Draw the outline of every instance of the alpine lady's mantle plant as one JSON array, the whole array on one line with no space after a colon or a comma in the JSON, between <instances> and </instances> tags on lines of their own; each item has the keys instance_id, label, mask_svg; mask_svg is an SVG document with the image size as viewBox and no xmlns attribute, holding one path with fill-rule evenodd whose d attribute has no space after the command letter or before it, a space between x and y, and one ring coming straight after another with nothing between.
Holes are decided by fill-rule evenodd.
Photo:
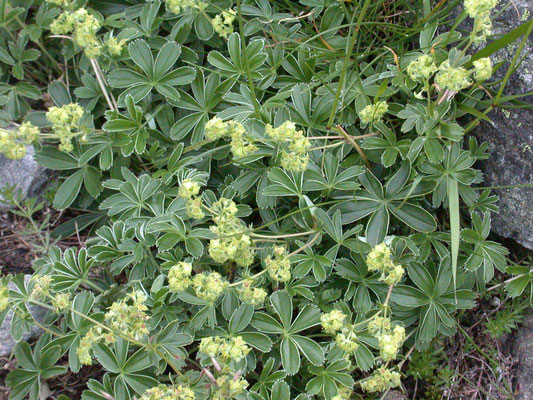
<instances>
[{"instance_id":1,"label":"alpine lady's mantle plant","mask_svg":"<svg viewBox=\"0 0 533 400\"><path fill-rule=\"evenodd\" d=\"M465 0L463 18L474 18L474 30L464 37L454 30L434 36L445 11L422 0L423 17L396 25L383 23L384 40L373 31L384 15L411 15L367 0L349 2L302 0L298 2L177 0L109 3L51 0L37 8L10 8L2 1L3 28L17 40L1 51L3 75L14 88L0 87L7 97L1 117L6 121L23 121L16 130L1 130L0 152L19 159L30 142L38 148L38 162L63 174L53 205L60 210L72 206L85 212L60 229L64 236L86 228L91 233L83 248L54 249L34 263L35 274L27 284L21 276L2 278L0 311L14 310L12 333L17 340L35 323L46 332L34 346L21 341L15 353L20 367L7 376L11 399L38 398L42 381L70 370L75 373L86 365L99 365L105 373L87 383L83 400L304 399L350 399L361 393L369 398L402 384L402 367L410 353L456 331L456 311L474 306L477 292L507 265L505 248L489 240L490 213L497 210L495 197L472 188L483 180L473 164L486 157L485 150L456 120L467 113L485 119L487 93L502 107L507 100L485 83L494 70L487 50L468 56L468 47L490 39L490 13L496 1ZM45 111L25 99L41 99L40 85L47 79L29 67L33 61L49 66L55 81L48 85ZM43 324L33 321L27 307L31 303L50 310ZM529 276L522 271L520 279L522 290L530 283ZM15 55L29 50L35 57ZM522 292L512 285L513 296Z\"/></svg>"}]
</instances>

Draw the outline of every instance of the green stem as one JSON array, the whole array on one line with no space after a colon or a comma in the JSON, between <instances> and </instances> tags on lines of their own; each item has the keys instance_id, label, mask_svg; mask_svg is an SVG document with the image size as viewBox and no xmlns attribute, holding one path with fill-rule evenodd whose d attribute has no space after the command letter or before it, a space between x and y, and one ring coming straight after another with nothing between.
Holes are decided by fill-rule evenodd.
<instances>
[{"instance_id":1,"label":"green stem","mask_svg":"<svg viewBox=\"0 0 533 400\"><path fill-rule=\"evenodd\" d=\"M337 108L340 98L347 74L348 66L350 62L350 58L353 52L354 47L357 40L361 25L363 21L369 6L371 2L370 0L365 0L357 21L356 25L353 29L352 37L349 43L346 48L344 61L339 81L330 116L327 125L328 129L331 129ZM354 13L353 16L354 17L356 13Z\"/></svg>"},{"instance_id":2,"label":"green stem","mask_svg":"<svg viewBox=\"0 0 533 400\"><path fill-rule=\"evenodd\" d=\"M239 31L241 42L241 50L247 76L248 84L252 96L255 113L257 118L261 120L261 111L260 106L257 100L249 63L245 40L243 20L241 6L241 0L237 0L237 9L238 17Z\"/></svg>"}]
</instances>

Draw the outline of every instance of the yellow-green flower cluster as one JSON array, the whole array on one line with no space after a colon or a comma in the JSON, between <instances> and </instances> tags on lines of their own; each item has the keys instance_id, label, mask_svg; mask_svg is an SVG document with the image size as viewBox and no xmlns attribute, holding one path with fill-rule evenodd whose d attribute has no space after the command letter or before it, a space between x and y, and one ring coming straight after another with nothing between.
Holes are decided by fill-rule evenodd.
<instances>
[{"instance_id":1,"label":"yellow-green flower cluster","mask_svg":"<svg viewBox=\"0 0 533 400\"><path fill-rule=\"evenodd\" d=\"M227 400L232 399L244 392L248 386L248 382L242 377L236 378L229 376L221 376L216 381L217 385L215 390L210 399L213 400Z\"/></svg>"},{"instance_id":2,"label":"yellow-green flower cluster","mask_svg":"<svg viewBox=\"0 0 533 400\"><path fill-rule=\"evenodd\" d=\"M72 151L73 147L72 142L71 144L72 139L80 133L79 127L79 123L84 113L83 107L76 103L71 103L58 107L51 107L46 114L46 118L52 125L52 132L57 136L60 141L60 150L67 152Z\"/></svg>"},{"instance_id":3,"label":"yellow-green flower cluster","mask_svg":"<svg viewBox=\"0 0 533 400\"><path fill-rule=\"evenodd\" d=\"M86 55L90 58L94 58L100 54L101 50L101 46L96 34L101 26L98 20L84 8L81 8L73 12L67 11L62 12L50 25L50 29L54 34L63 35L68 33L72 33L72 39L77 45L84 49Z\"/></svg>"},{"instance_id":4,"label":"yellow-green flower cluster","mask_svg":"<svg viewBox=\"0 0 533 400\"><path fill-rule=\"evenodd\" d=\"M170 268L168 275L169 287L172 292L181 292L188 288L191 284L192 264L187 262L179 262Z\"/></svg>"},{"instance_id":5,"label":"yellow-green flower cluster","mask_svg":"<svg viewBox=\"0 0 533 400\"><path fill-rule=\"evenodd\" d=\"M418 82L423 82L428 81L431 76L437 71L437 67L432 56L428 55L421 55L415 60L411 61L407 68L407 72L409 76L413 81Z\"/></svg>"},{"instance_id":6,"label":"yellow-green flower cluster","mask_svg":"<svg viewBox=\"0 0 533 400\"><path fill-rule=\"evenodd\" d=\"M52 305L58 313L65 310L69 308L70 304L70 293L58 293L56 294L55 294L51 301Z\"/></svg>"},{"instance_id":7,"label":"yellow-green flower cluster","mask_svg":"<svg viewBox=\"0 0 533 400\"><path fill-rule=\"evenodd\" d=\"M497 5L499 0L465 0L464 3L465 9L470 17L474 19L474 24L471 36L475 44L485 42L487 37L492 33L492 22L490 16L491 10Z\"/></svg>"},{"instance_id":8,"label":"yellow-green flower cluster","mask_svg":"<svg viewBox=\"0 0 533 400\"><path fill-rule=\"evenodd\" d=\"M203 210L202 199L201 197L197 197L189 199L188 198L186 205L187 214L190 218L197 219L201 219L205 217L205 214Z\"/></svg>"},{"instance_id":9,"label":"yellow-green flower cluster","mask_svg":"<svg viewBox=\"0 0 533 400\"><path fill-rule=\"evenodd\" d=\"M186 200L186 205L187 213L190 218L198 219L202 219L205 215L202 208L202 199L198 195L201 188L200 184L190 179L184 179L179 186L178 195L182 198Z\"/></svg>"},{"instance_id":10,"label":"yellow-green flower cluster","mask_svg":"<svg viewBox=\"0 0 533 400\"><path fill-rule=\"evenodd\" d=\"M242 124L236 121L223 121L217 117L214 118L207 122L205 128L205 137L209 140L216 140L222 138L228 138L231 140L230 145L233 155L238 158L247 156L257 151L257 147L253 143L253 138L246 134L246 130Z\"/></svg>"},{"instance_id":11,"label":"yellow-green flower cluster","mask_svg":"<svg viewBox=\"0 0 533 400\"><path fill-rule=\"evenodd\" d=\"M480 82L484 81L488 79L492 76L492 70L493 68L491 59L488 57L482 58L473 62L474 68L474 76L477 81Z\"/></svg>"},{"instance_id":12,"label":"yellow-green flower cluster","mask_svg":"<svg viewBox=\"0 0 533 400\"><path fill-rule=\"evenodd\" d=\"M449 61L444 61L439 67L439 71L435 78L435 82L442 90L446 89L454 92L458 92L470 86L471 82L469 78L471 73L462 67L452 67Z\"/></svg>"},{"instance_id":13,"label":"yellow-green flower cluster","mask_svg":"<svg viewBox=\"0 0 533 400\"><path fill-rule=\"evenodd\" d=\"M76 352L81 364L86 365L92 365L91 348L102 341L103 341L107 344L111 344L115 342L116 338L115 334L110 331L104 331L100 326L97 326L90 328L86 335L82 337L78 346Z\"/></svg>"},{"instance_id":14,"label":"yellow-green flower cluster","mask_svg":"<svg viewBox=\"0 0 533 400\"><path fill-rule=\"evenodd\" d=\"M342 386L338 388L338 394L332 398L330 399L333 400L350 400L353 393L353 390L350 388L343 386Z\"/></svg>"},{"instance_id":15,"label":"yellow-green flower cluster","mask_svg":"<svg viewBox=\"0 0 533 400\"><path fill-rule=\"evenodd\" d=\"M368 331L374 335L377 338L380 350L380 355L383 361L390 361L396 359L398 352L406 339L405 330L403 327L397 325L392 330L390 318L376 316L368 325Z\"/></svg>"},{"instance_id":16,"label":"yellow-green flower cluster","mask_svg":"<svg viewBox=\"0 0 533 400\"><path fill-rule=\"evenodd\" d=\"M105 42L109 55L115 57L120 55L127 41L123 39L119 41L116 37L112 36Z\"/></svg>"},{"instance_id":17,"label":"yellow-green flower cluster","mask_svg":"<svg viewBox=\"0 0 533 400\"><path fill-rule=\"evenodd\" d=\"M291 279L291 263L286 248L283 246L275 246L273 250L273 258L269 255L265 260L265 265L271 279L275 281L286 282Z\"/></svg>"},{"instance_id":18,"label":"yellow-green flower cluster","mask_svg":"<svg viewBox=\"0 0 533 400\"><path fill-rule=\"evenodd\" d=\"M350 324L345 323L346 315L339 310L335 309L328 313L322 315L320 319L322 328L327 334L336 334L335 341L338 347L347 353L353 353L359 346L358 338L354 326Z\"/></svg>"},{"instance_id":19,"label":"yellow-green flower cluster","mask_svg":"<svg viewBox=\"0 0 533 400\"><path fill-rule=\"evenodd\" d=\"M232 9L228 9L219 14L212 19L212 24L215 31L222 37L226 39L233 31L233 24L236 18L236 12Z\"/></svg>"},{"instance_id":20,"label":"yellow-green flower cluster","mask_svg":"<svg viewBox=\"0 0 533 400\"><path fill-rule=\"evenodd\" d=\"M200 185L196 182L190 179L184 179L179 187L178 194L181 197L185 199L189 199L198 195L201 189Z\"/></svg>"},{"instance_id":21,"label":"yellow-green flower cluster","mask_svg":"<svg viewBox=\"0 0 533 400\"><path fill-rule=\"evenodd\" d=\"M38 300L50 295L50 289L51 277L48 275L35 275L31 278L35 283L30 294L30 298Z\"/></svg>"},{"instance_id":22,"label":"yellow-green flower cluster","mask_svg":"<svg viewBox=\"0 0 533 400\"><path fill-rule=\"evenodd\" d=\"M476 18L480 16L488 13L498 4L499 0L464 0L464 5L466 10L468 14L471 18Z\"/></svg>"},{"instance_id":23,"label":"yellow-green flower cluster","mask_svg":"<svg viewBox=\"0 0 533 400\"><path fill-rule=\"evenodd\" d=\"M108 325L113 331L118 332L126 336L131 337L137 340L140 339L149 333L146 322L149 317L146 313L147 307L144 303L146 300L146 295L140 291L135 291L126 295L125 298L113 303L105 315L105 319Z\"/></svg>"},{"instance_id":24,"label":"yellow-green flower cluster","mask_svg":"<svg viewBox=\"0 0 533 400\"><path fill-rule=\"evenodd\" d=\"M211 208L213 212L213 219L216 225L209 228L219 237L212 239L209 244L209 254L217 263L224 263L228 261L234 261L239 267L246 267L252 264L255 256L255 252L253 248L254 244L249 235L243 233L246 229L244 224L236 215L238 210L236 204L230 199L222 198L214 203Z\"/></svg>"},{"instance_id":25,"label":"yellow-green flower cluster","mask_svg":"<svg viewBox=\"0 0 533 400\"><path fill-rule=\"evenodd\" d=\"M383 361L390 361L396 359L399 351L405 340L406 339L405 330L403 327L397 325L393 330L386 333L381 333L377 335L380 351L380 355Z\"/></svg>"},{"instance_id":26,"label":"yellow-green flower cluster","mask_svg":"<svg viewBox=\"0 0 533 400\"><path fill-rule=\"evenodd\" d=\"M239 288L237 289L239 297L243 302L251 305L255 307L263 305L264 302L267 295L267 293L264 289L260 288L254 288L252 279L245 279L241 284Z\"/></svg>"},{"instance_id":27,"label":"yellow-green flower cluster","mask_svg":"<svg viewBox=\"0 0 533 400\"><path fill-rule=\"evenodd\" d=\"M344 326L344 321L347 316L339 310L335 309L330 312L322 315L320 319L321 321L321 325L323 329L326 333L333 334L340 330Z\"/></svg>"},{"instance_id":28,"label":"yellow-green flower cluster","mask_svg":"<svg viewBox=\"0 0 533 400\"><path fill-rule=\"evenodd\" d=\"M9 303L9 290L7 286L8 285L1 284L0 287L0 312L2 312L8 307Z\"/></svg>"},{"instance_id":29,"label":"yellow-green flower cluster","mask_svg":"<svg viewBox=\"0 0 533 400\"><path fill-rule=\"evenodd\" d=\"M169 12L176 14L180 13L182 8L194 8L200 10L205 10L206 4L200 0L165 0L166 7Z\"/></svg>"},{"instance_id":30,"label":"yellow-green flower cluster","mask_svg":"<svg viewBox=\"0 0 533 400\"><path fill-rule=\"evenodd\" d=\"M226 339L218 336L202 338L199 347L199 351L209 357L217 360L222 366L227 367L233 361L238 362L245 358L251 350L251 348L244 341L241 336L238 336Z\"/></svg>"},{"instance_id":31,"label":"yellow-green flower cluster","mask_svg":"<svg viewBox=\"0 0 533 400\"><path fill-rule=\"evenodd\" d=\"M183 385L174 385L170 386L164 385L159 385L159 386L149 389L143 393L139 400L195 400L196 398L194 391L187 386Z\"/></svg>"},{"instance_id":32,"label":"yellow-green flower cluster","mask_svg":"<svg viewBox=\"0 0 533 400\"><path fill-rule=\"evenodd\" d=\"M380 279L389 285L396 285L402 278L405 271L401 265L393 263L391 257L391 250L386 244L382 243L373 248L371 252L367 256L366 263L369 271L381 271L382 273Z\"/></svg>"},{"instance_id":33,"label":"yellow-green flower cluster","mask_svg":"<svg viewBox=\"0 0 533 400\"><path fill-rule=\"evenodd\" d=\"M192 285L195 291L197 297L205 300L210 302L214 302L223 292L227 286L227 282L223 281L222 276L218 273L212 272L208 274L203 274L205 273L195 275L192 280Z\"/></svg>"},{"instance_id":34,"label":"yellow-green flower cluster","mask_svg":"<svg viewBox=\"0 0 533 400\"><path fill-rule=\"evenodd\" d=\"M373 373L373 375L361 383L361 387L364 391L372 393L375 392L380 392L394 388L400 386L401 382L401 377L399 373L395 371L381 367Z\"/></svg>"},{"instance_id":35,"label":"yellow-green flower cluster","mask_svg":"<svg viewBox=\"0 0 533 400\"><path fill-rule=\"evenodd\" d=\"M267 136L271 137L275 142L283 146L281 154L281 166L287 170L296 171L304 171L308 165L309 159L308 151L311 146L310 141L304 135L303 131L297 130L295 125L292 121L287 121L280 126L276 128L269 124L267 124L265 132Z\"/></svg>"},{"instance_id":36,"label":"yellow-green flower cluster","mask_svg":"<svg viewBox=\"0 0 533 400\"><path fill-rule=\"evenodd\" d=\"M34 142L39 137L39 129L31 124L30 122L25 122L20 125L17 130L8 130L0 129L0 153L5 155L5 157L16 160L23 158L26 154L26 146Z\"/></svg>"},{"instance_id":37,"label":"yellow-green flower cluster","mask_svg":"<svg viewBox=\"0 0 533 400\"><path fill-rule=\"evenodd\" d=\"M388 104L384 101L379 101L374 104L366 106L360 113L359 118L360 116L361 123L365 125L371 123L381 120L384 115L388 110Z\"/></svg>"},{"instance_id":38,"label":"yellow-green flower cluster","mask_svg":"<svg viewBox=\"0 0 533 400\"><path fill-rule=\"evenodd\" d=\"M344 325L341 329L339 333L335 336L335 341L337 346L341 349L347 353L352 353L358 349L359 347L358 337L354 328L352 325Z\"/></svg>"}]
</instances>

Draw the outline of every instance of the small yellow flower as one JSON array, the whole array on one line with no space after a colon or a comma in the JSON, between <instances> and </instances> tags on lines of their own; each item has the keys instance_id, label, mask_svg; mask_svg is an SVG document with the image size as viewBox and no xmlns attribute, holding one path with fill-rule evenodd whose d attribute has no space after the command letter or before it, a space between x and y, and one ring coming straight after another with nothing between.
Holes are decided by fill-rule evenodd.
<instances>
[{"instance_id":1,"label":"small yellow flower","mask_svg":"<svg viewBox=\"0 0 533 400\"><path fill-rule=\"evenodd\" d=\"M350 326L344 326L339 333L335 336L335 341L338 347L347 353L352 353L358 349L359 345L358 338L354 329Z\"/></svg>"},{"instance_id":2,"label":"small yellow flower","mask_svg":"<svg viewBox=\"0 0 533 400\"><path fill-rule=\"evenodd\" d=\"M335 309L328 313L321 315L321 324L324 331L331 334L335 333L341 329L347 316L339 310Z\"/></svg>"},{"instance_id":3,"label":"small yellow flower","mask_svg":"<svg viewBox=\"0 0 533 400\"><path fill-rule=\"evenodd\" d=\"M115 57L120 55L126 43L126 42L125 38L119 41L116 37L110 36L106 43L106 46L108 50L109 55L113 56Z\"/></svg>"},{"instance_id":4,"label":"small yellow flower","mask_svg":"<svg viewBox=\"0 0 533 400\"><path fill-rule=\"evenodd\" d=\"M2 284L0 287L0 312L4 311L9 305L9 300L10 302L9 295L9 291L7 287L7 286Z\"/></svg>"},{"instance_id":5,"label":"small yellow flower","mask_svg":"<svg viewBox=\"0 0 533 400\"><path fill-rule=\"evenodd\" d=\"M413 81L418 82L422 82L426 81L437 71L437 67L432 56L426 55L422 55L413 61L411 61L407 68L407 72L409 76Z\"/></svg>"},{"instance_id":6,"label":"small yellow flower","mask_svg":"<svg viewBox=\"0 0 533 400\"><path fill-rule=\"evenodd\" d=\"M189 179L184 179L179 187L178 194L181 197L185 199L190 199L198 195L200 191L201 187L198 183Z\"/></svg>"},{"instance_id":7,"label":"small yellow flower","mask_svg":"<svg viewBox=\"0 0 533 400\"><path fill-rule=\"evenodd\" d=\"M365 125L371 123L379 121L388 110L388 104L384 101L380 101L374 104L366 106L360 113L360 117L361 123Z\"/></svg>"},{"instance_id":8,"label":"small yellow flower","mask_svg":"<svg viewBox=\"0 0 533 400\"><path fill-rule=\"evenodd\" d=\"M236 11L232 10L233 9L228 9L219 14L212 19L212 24L215 31L223 38L227 39L228 35L233 32L233 23L236 17Z\"/></svg>"},{"instance_id":9,"label":"small yellow flower","mask_svg":"<svg viewBox=\"0 0 533 400\"><path fill-rule=\"evenodd\" d=\"M291 279L291 265L286 248L282 246L274 246L274 252L273 257L269 256L265 259L265 265L271 279L275 281L286 282Z\"/></svg>"},{"instance_id":10,"label":"small yellow flower","mask_svg":"<svg viewBox=\"0 0 533 400\"><path fill-rule=\"evenodd\" d=\"M214 302L224 291L226 287L227 283L222 280L222 276L216 272L212 272L208 274L198 274L193 277L192 282L193 287L196 293L196 296L200 298L210 302Z\"/></svg>"},{"instance_id":11,"label":"small yellow flower","mask_svg":"<svg viewBox=\"0 0 533 400\"><path fill-rule=\"evenodd\" d=\"M435 82L442 90L447 89L454 92L458 92L470 86L471 82L469 78L470 74L471 73L464 68L460 67L452 67L448 61L444 61L439 67L439 71L435 78Z\"/></svg>"},{"instance_id":12,"label":"small yellow flower","mask_svg":"<svg viewBox=\"0 0 533 400\"><path fill-rule=\"evenodd\" d=\"M60 312L65 310L69 308L70 304L70 294L68 293L57 293L52 299L52 305L55 309L56 312Z\"/></svg>"},{"instance_id":13,"label":"small yellow flower","mask_svg":"<svg viewBox=\"0 0 533 400\"><path fill-rule=\"evenodd\" d=\"M179 262L179 263L171 267L168 274L169 287L172 292L181 292L188 288L191 284L192 264L187 262Z\"/></svg>"},{"instance_id":14,"label":"small yellow flower","mask_svg":"<svg viewBox=\"0 0 533 400\"><path fill-rule=\"evenodd\" d=\"M252 287L253 281L248 279L243 281L243 282L238 289L239 298L245 303L249 304L253 306L259 306L263 304L267 295L267 293L264 289L260 288L256 288Z\"/></svg>"},{"instance_id":15,"label":"small yellow flower","mask_svg":"<svg viewBox=\"0 0 533 400\"><path fill-rule=\"evenodd\" d=\"M476 80L480 82L484 81L488 79L492 76L492 62L490 58L486 57L487 58L482 58L473 62L474 68L474 76Z\"/></svg>"},{"instance_id":16,"label":"small yellow flower","mask_svg":"<svg viewBox=\"0 0 533 400\"><path fill-rule=\"evenodd\" d=\"M188 217L195 219L201 219L205 217L205 213L203 212L202 203L202 198L200 197L195 197L187 200L186 206L187 212Z\"/></svg>"},{"instance_id":17,"label":"small yellow flower","mask_svg":"<svg viewBox=\"0 0 533 400\"><path fill-rule=\"evenodd\" d=\"M471 18L476 18L480 16L488 13L498 4L499 0L464 0L464 5L466 10L468 14Z\"/></svg>"}]
</instances>

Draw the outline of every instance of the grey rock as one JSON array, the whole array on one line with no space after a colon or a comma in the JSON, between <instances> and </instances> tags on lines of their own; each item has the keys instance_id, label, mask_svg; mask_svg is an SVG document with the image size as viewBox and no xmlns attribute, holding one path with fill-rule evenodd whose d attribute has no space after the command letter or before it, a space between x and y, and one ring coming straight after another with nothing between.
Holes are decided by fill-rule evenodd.
<instances>
[{"instance_id":1,"label":"grey rock","mask_svg":"<svg viewBox=\"0 0 533 400\"><path fill-rule=\"evenodd\" d=\"M9 310L0 328L0 357L9 356L15 347L16 343L11 336L10 330L13 312ZM35 306L29 306L28 310L37 321L41 322L43 321L47 310L41 307ZM23 336L23 340L27 340L38 337L44 332L35 325L32 328L30 332ZM26 274L25 278L26 282L31 276ZM11 284L7 285L12 288Z\"/></svg>"},{"instance_id":2,"label":"grey rock","mask_svg":"<svg viewBox=\"0 0 533 400\"><path fill-rule=\"evenodd\" d=\"M488 115L495 125L483 121L474 133L479 140L488 144L490 158L479 165L485 176L484 186L507 186L533 183L533 112L525 109L512 109L506 110L496 109ZM514 187L493 190L500 198L500 212L494 215L492 227L493 231L503 237L513 239L529 249L533 249L533 187ZM514 6L509 2L500 2L500 6L493 14L503 11L493 22L495 34L506 34L521 25L533 15L533 0L513 0ZM504 95L513 95L526 93L533 90L533 36L530 36L521 56L525 58L510 79L504 91ZM507 62L495 73L495 79L499 80L503 78L518 48L521 38L506 48L501 50L492 57L494 65L502 60ZM533 96L520 100L532 103Z\"/></svg>"},{"instance_id":3,"label":"grey rock","mask_svg":"<svg viewBox=\"0 0 533 400\"><path fill-rule=\"evenodd\" d=\"M33 146L27 146L27 153L25 157L19 160L12 160L0 155L0 188L15 185L21 192L24 197L39 195L49 176L49 171L37 164L34 158L34 150ZM0 195L0 211L5 211L11 207L3 202Z\"/></svg>"},{"instance_id":4,"label":"grey rock","mask_svg":"<svg viewBox=\"0 0 533 400\"><path fill-rule=\"evenodd\" d=\"M513 354L517 359L517 366L515 376L515 382L518 393L516 400L533 400L533 318L533 314L529 314L524 320L524 324L517 333L513 343L512 350Z\"/></svg>"},{"instance_id":5,"label":"grey rock","mask_svg":"<svg viewBox=\"0 0 533 400\"><path fill-rule=\"evenodd\" d=\"M392 390L385 396L384 400L407 400L407 397L401 392L397 390Z\"/></svg>"}]
</instances>

